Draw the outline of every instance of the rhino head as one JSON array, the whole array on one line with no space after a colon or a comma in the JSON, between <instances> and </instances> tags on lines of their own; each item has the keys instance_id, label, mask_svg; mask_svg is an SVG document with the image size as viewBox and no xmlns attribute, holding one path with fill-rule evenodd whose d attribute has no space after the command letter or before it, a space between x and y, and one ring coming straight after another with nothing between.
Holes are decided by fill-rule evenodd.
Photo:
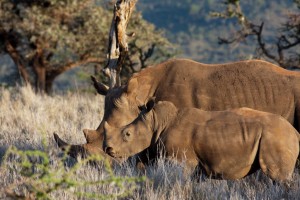
<instances>
[{"instance_id":1,"label":"rhino head","mask_svg":"<svg viewBox=\"0 0 300 200\"><path fill-rule=\"evenodd\" d=\"M106 121L104 125L106 139L105 146L105 152L111 156L118 159L126 158L134 155L140 152L148 147L151 142L152 131L148 124L141 120L142 117L138 117L134 122L124 127L114 127L110 126Z\"/></svg>"},{"instance_id":2,"label":"rhino head","mask_svg":"<svg viewBox=\"0 0 300 200\"><path fill-rule=\"evenodd\" d=\"M106 145L107 145L105 149L106 153L113 157L118 159L125 158L132 156L139 153L152 145L156 143L161 133L168 127L175 117L177 112L177 109L174 104L168 101L160 101L156 104L154 99L150 99L150 101L146 104L145 108L133 122L125 126L121 127L114 127L105 122L104 126L106 141Z\"/></svg>"},{"instance_id":3,"label":"rhino head","mask_svg":"<svg viewBox=\"0 0 300 200\"><path fill-rule=\"evenodd\" d=\"M83 131L87 142L86 144L76 145L71 145L59 138L58 134L54 134L54 138L59 147L63 150L66 150L69 145L68 154L73 157L77 157L79 156L84 157L88 154L93 154L108 155L103 152L102 148L106 148L107 144L103 144L104 139L104 124L106 123L114 127L121 127L130 123L135 119L136 119L140 112L147 95L143 92L139 93L138 86L138 80L134 78L129 81L127 85L121 86L114 88L109 89L109 88L104 86L92 79L97 90L100 95L105 95L104 111L104 115L102 120L100 124L96 130L87 130L87 129Z\"/></svg>"}]
</instances>

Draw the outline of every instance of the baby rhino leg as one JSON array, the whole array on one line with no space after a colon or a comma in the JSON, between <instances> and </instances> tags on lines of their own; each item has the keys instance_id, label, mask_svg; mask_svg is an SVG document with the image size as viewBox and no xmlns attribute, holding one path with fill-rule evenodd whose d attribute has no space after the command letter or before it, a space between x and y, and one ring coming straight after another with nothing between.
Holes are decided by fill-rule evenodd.
<instances>
[{"instance_id":1,"label":"baby rhino leg","mask_svg":"<svg viewBox=\"0 0 300 200\"><path fill-rule=\"evenodd\" d=\"M297 136L294 131L289 128L288 127L285 131L278 129L275 131L281 131L280 135L275 132L265 132L262 136L260 145L259 150L259 163L262 171L272 179L278 181L286 181L291 179L295 166L299 151L299 142Z\"/></svg>"}]
</instances>

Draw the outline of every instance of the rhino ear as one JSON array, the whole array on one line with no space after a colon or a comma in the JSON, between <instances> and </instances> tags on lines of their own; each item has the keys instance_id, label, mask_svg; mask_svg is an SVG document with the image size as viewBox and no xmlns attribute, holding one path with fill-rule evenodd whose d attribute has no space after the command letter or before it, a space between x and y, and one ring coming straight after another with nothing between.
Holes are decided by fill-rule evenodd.
<instances>
[{"instance_id":1,"label":"rhino ear","mask_svg":"<svg viewBox=\"0 0 300 200\"><path fill-rule=\"evenodd\" d=\"M108 124L108 122L105 121L104 124L104 130L108 130L112 127Z\"/></svg>"},{"instance_id":2,"label":"rhino ear","mask_svg":"<svg viewBox=\"0 0 300 200\"><path fill-rule=\"evenodd\" d=\"M148 113L151 109L152 110L155 105L155 97L151 97L148 101L145 106Z\"/></svg>"},{"instance_id":3,"label":"rhino ear","mask_svg":"<svg viewBox=\"0 0 300 200\"><path fill-rule=\"evenodd\" d=\"M136 93L138 86L138 82L137 78L132 78L134 79L130 79L127 85L127 91L126 89L127 94L129 94Z\"/></svg>"},{"instance_id":4,"label":"rhino ear","mask_svg":"<svg viewBox=\"0 0 300 200\"><path fill-rule=\"evenodd\" d=\"M147 77L142 79L139 76L139 80L137 77L133 77L135 78L130 79L127 85L126 92L128 96L129 97L136 101L140 107L141 106L144 105L148 98L150 89L151 89L152 85L153 84L150 84L148 79Z\"/></svg>"},{"instance_id":5,"label":"rhino ear","mask_svg":"<svg viewBox=\"0 0 300 200\"><path fill-rule=\"evenodd\" d=\"M92 143L96 141L97 140L99 140L99 136L101 139L101 135L95 130L84 129L83 132L86 139L87 143Z\"/></svg>"},{"instance_id":6,"label":"rhino ear","mask_svg":"<svg viewBox=\"0 0 300 200\"><path fill-rule=\"evenodd\" d=\"M109 87L102 83L98 82L94 76L91 76L91 79L95 88L99 94L104 95L104 96L108 93Z\"/></svg>"}]
</instances>

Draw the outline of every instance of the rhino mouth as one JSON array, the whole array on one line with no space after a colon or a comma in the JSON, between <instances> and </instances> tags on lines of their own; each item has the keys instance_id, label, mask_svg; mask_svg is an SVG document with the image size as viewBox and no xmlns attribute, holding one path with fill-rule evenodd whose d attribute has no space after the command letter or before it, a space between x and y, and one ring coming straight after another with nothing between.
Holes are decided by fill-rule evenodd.
<instances>
[{"instance_id":1,"label":"rhino mouth","mask_svg":"<svg viewBox=\"0 0 300 200\"><path fill-rule=\"evenodd\" d=\"M108 153L108 155L114 158L118 158L117 157L116 153L115 153L111 152L113 153Z\"/></svg>"},{"instance_id":2,"label":"rhino mouth","mask_svg":"<svg viewBox=\"0 0 300 200\"><path fill-rule=\"evenodd\" d=\"M105 149L105 153L106 153L110 156L117 159L122 159L125 157L122 156L117 152L112 149L114 148L108 147Z\"/></svg>"},{"instance_id":3,"label":"rhino mouth","mask_svg":"<svg viewBox=\"0 0 300 200\"><path fill-rule=\"evenodd\" d=\"M114 151L112 147L108 147L106 148L105 149L105 153L106 153L110 156L114 158L117 158L118 157L117 154L118 156L117 152Z\"/></svg>"},{"instance_id":4,"label":"rhino mouth","mask_svg":"<svg viewBox=\"0 0 300 200\"><path fill-rule=\"evenodd\" d=\"M118 160L122 160L127 158L127 156L123 156L117 153L113 153L108 155L110 155L110 156Z\"/></svg>"}]
</instances>

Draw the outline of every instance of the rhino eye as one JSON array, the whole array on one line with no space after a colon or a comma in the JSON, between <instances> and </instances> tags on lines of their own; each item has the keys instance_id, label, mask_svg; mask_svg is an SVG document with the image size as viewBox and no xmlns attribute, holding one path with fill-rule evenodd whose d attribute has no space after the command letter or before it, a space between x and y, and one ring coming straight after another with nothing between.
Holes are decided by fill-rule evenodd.
<instances>
[{"instance_id":1,"label":"rhino eye","mask_svg":"<svg viewBox=\"0 0 300 200\"><path fill-rule=\"evenodd\" d=\"M131 132L130 131L126 131L123 133L123 137L124 141L128 142L130 140Z\"/></svg>"},{"instance_id":2,"label":"rhino eye","mask_svg":"<svg viewBox=\"0 0 300 200\"><path fill-rule=\"evenodd\" d=\"M127 138L128 136L129 138L131 134L128 130L126 133Z\"/></svg>"}]
</instances>

